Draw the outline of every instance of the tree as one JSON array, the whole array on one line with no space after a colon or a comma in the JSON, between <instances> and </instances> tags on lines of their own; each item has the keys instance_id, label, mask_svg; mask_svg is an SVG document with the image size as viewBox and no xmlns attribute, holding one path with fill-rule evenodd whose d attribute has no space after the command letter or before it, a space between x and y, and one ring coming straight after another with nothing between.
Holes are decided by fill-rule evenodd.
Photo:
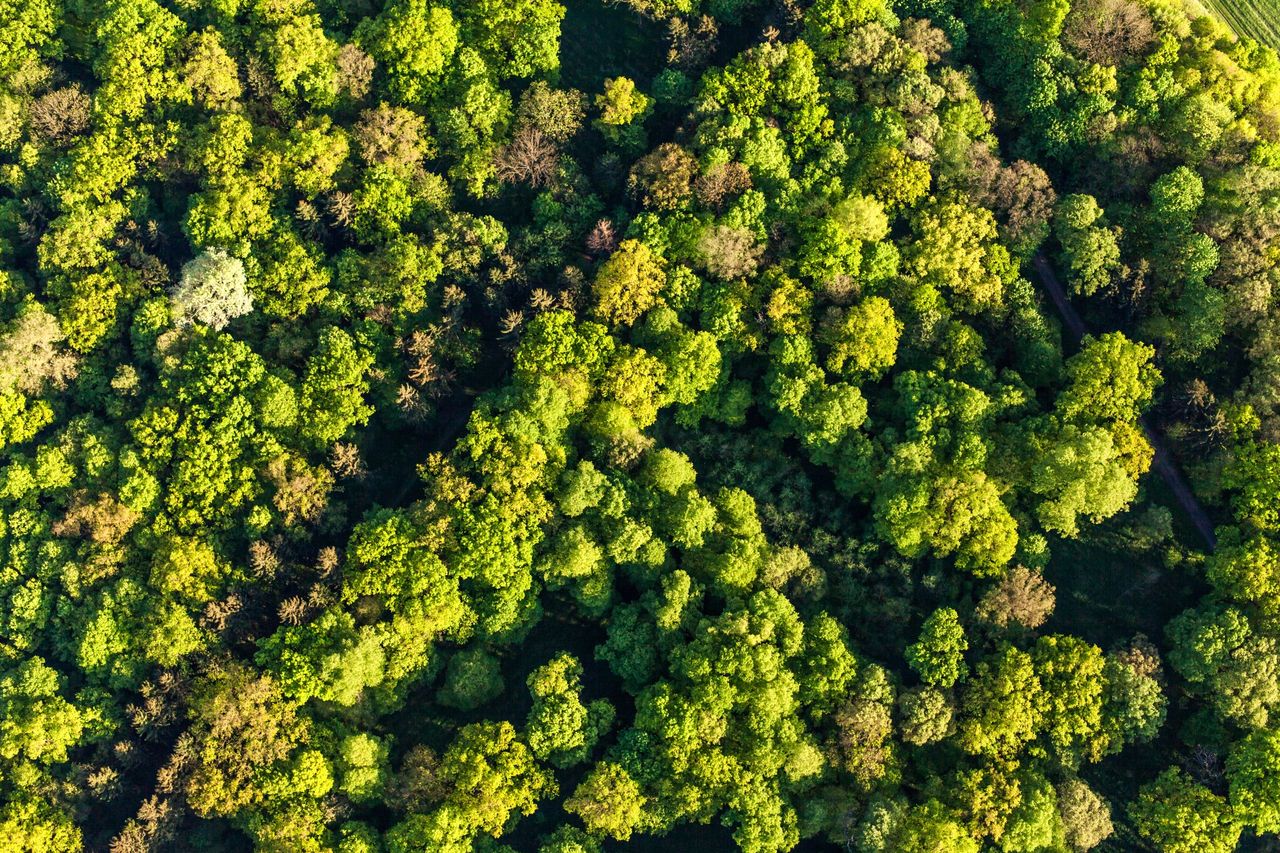
<instances>
[{"instance_id":1,"label":"tree","mask_svg":"<svg viewBox=\"0 0 1280 853\"><path fill-rule=\"evenodd\" d=\"M756 271L764 247L757 245L753 234L747 229L721 225L713 225L704 230L698 242L698 250L703 264L710 275L716 278L726 280L748 277Z\"/></svg>"},{"instance_id":2,"label":"tree","mask_svg":"<svg viewBox=\"0 0 1280 853\"><path fill-rule=\"evenodd\" d=\"M366 422L374 410L364 400L368 387L366 374L375 361L371 353L361 350L350 335L335 327L328 327L321 334L314 351L308 360L301 393L302 435L318 445L327 447L342 437L354 426Z\"/></svg>"},{"instance_id":3,"label":"tree","mask_svg":"<svg viewBox=\"0 0 1280 853\"><path fill-rule=\"evenodd\" d=\"M960 745L969 752L993 756L1009 756L1015 753L1040 730L1043 717L1043 703L1042 686L1030 655L1012 646L1006 645L990 658L979 662L963 694L958 735Z\"/></svg>"},{"instance_id":4,"label":"tree","mask_svg":"<svg viewBox=\"0 0 1280 853\"><path fill-rule=\"evenodd\" d=\"M921 687L901 693L897 699L902 737L907 744L923 745L940 741L954 732L954 706L948 695L933 687Z\"/></svg>"},{"instance_id":5,"label":"tree","mask_svg":"<svg viewBox=\"0 0 1280 853\"><path fill-rule=\"evenodd\" d=\"M604 91L595 97L595 105L600 114L595 124L609 142L626 148L639 148L644 144L643 121L653 109L653 100L637 88L635 82L627 77L617 77L604 80Z\"/></svg>"},{"instance_id":6,"label":"tree","mask_svg":"<svg viewBox=\"0 0 1280 853\"><path fill-rule=\"evenodd\" d=\"M1128 811L1141 835L1154 845L1169 853L1228 853L1235 849L1242 829L1226 800L1195 782L1180 768L1171 768L1143 787Z\"/></svg>"},{"instance_id":7,"label":"tree","mask_svg":"<svg viewBox=\"0 0 1280 853\"><path fill-rule=\"evenodd\" d=\"M896 318L888 299L872 295L844 312L835 312L821 328L820 337L829 348L826 364L827 370L853 378L878 379L894 365L903 324Z\"/></svg>"},{"instance_id":8,"label":"tree","mask_svg":"<svg viewBox=\"0 0 1280 853\"><path fill-rule=\"evenodd\" d=\"M887 538L904 556L917 557L930 549L939 556L956 555L956 564L977 574L994 574L1013 558L1017 543L1017 526L1001 499L997 485L979 471L939 472L932 477L903 476L890 479L877 494L875 505L877 521Z\"/></svg>"},{"instance_id":9,"label":"tree","mask_svg":"<svg viewBox=\"0 0 1280 853\"><path fill-rule=\"evenodd\" d=\"M426 134L426 123L422 116L406 108L381 104L376 108L363 111L354 129L356 142L363 160L371 166L386 166L398 171L412 171L431 149L431 141Z\"/></svg>"},{"instance_id":10,"label":"tree","mask_svg":"<svg viewBox=\"0 0 1280 853\"><path fill-rule=\"evenodd\" d=\"M386 6L378 17L365 19L357 28L355 35L358 42L387 71L389 92L402 103L423 105L434 92L459 43L458 27L448 8L429 4L426 0L398 0Z\"/></svg>"},{"instance_id":11,"label":"tree","mask_svg":"<svg viewBox=\"0 0 1280 853\"><path fill-rule=\"evenodd\" d=\"M1269 615L1280 615L1280 557L1269 538L1262 536L1253 536L1243 542L1224 545L1209 557L1206 576L1216 589L1234 600L1250 602Z\"/></svg>"},{"instance_id":12,"label":"tree","mask_svg":"<svg viewBox=\"0 0 1280 853\"><path fill-rule=\"evenodd\" d=\"M1107 752L1117 752L1127 743L1153 740L1165 720L1167 700L1158 677L1160 669L1159 660L1135 644L1133 648L1108 655L1103 674L1103 725L1109 742Z\"/></svg>"},{"instance_id":13,"label":"tree","mask_svg":"<svg viewBox=\"0 0 1280 853\"><path fill-rule=\"evenodd\" d=\"M1040 627L1052 613L1055 605L1055 589L1037 572L1020 565L1015 566L981 597L977 610L980 617L1002 628L1016 622L1024 628L1033 629Z\"/></svg>"},{"instance_id":14,"label":"tree","mask_svg":"<svg viewBox=\"0 0 1280 853\"><path fill-rule=\"evenodd\" d=\"M578 132L585 117L586 107L586 98L581 92L571 89L555 89L542 80L534 80L521 95L516 114L516 125L518 129L536 129L557 145L565 143Z\"/></svg>"},{"instance_id":15,"label":"tree","mask_svg":"<svg viewBox=\"0 0 1280 853\"><path fill-rule=\"evenodd\" d=\"M79 853L83 848L81 832L70 816L39 800L23 797L8 799L0 809L0 835L12 850L27 853Z\"/></svg>"},{"instance_id":16,"label":"tree","mask_svg":"<svg viewBox=\"0 0 1280 853\"><path fill-rule=\"evenodd\" d=\"M199 103L210 109L227 108L242 95L242 91L235 60L226 52L220 33L215 29L210 27L190 37L189 44L189 54L182 71L183 82L189 87Z\"/></svg>"},{"instance_id":17,"label":"tree","mask_svg":"<svg viewBox=\"0 0 1280 853\"><path fill-rule=\"evenodd\" d=\"M499 77L532 77L541 72L555 71L559 66L560 25L566 8L553 0L520 0L513 2L498 0L479 0L463 7L461 18L462 41L480 51Z\"/></svg>"},{"instance_id":18,"label":"tree","mask_svg":"<svg viewBox=\"0 0 1280 853\"><path fill-rule=\"evenodd\" d=\"M686 148L673 143L663 143L637 161L631 170L628 180L628 189L647 208L655 210L676 210L685 207L693 195L693 182L698 170L698 161Z\"/></svg>"},{"instance_id":19,"label":"tree","mask_svg":"<svg viewBox=\"0 0 1280 853\"><path fill-rule=\"evenodd\" d=\"M1045 529L1069 537L1078 536L1081 516L1097 523L1126 509L1137 495L1137 483L1127 464L1127 460L1112 431L1099 427L1081 427L1066 423L1049 436L1032 438L1028 452L1031 462L1029 489L1043 498L1036 509L1037 518Z\"/></svg>"},{"instance_id":20,"label":"tree","mask_svg":"<svg viewBox=\"0 0 1280 853\"><path fill-rule=\"evenodd\" d=\"M1161 380L1160 372L1150 363L1156 351L1148 345L1132 342L1119 332L1111 332L1098 337L1086 336L1079 351L1068 360L1066 366L1068 385L1059 396L1056 406L1058 412L1066 419L1081 421L1105 421L1134 422L1151 400Z\"/></svg>"},{"instance_id":21,"label":"tree","mask_svg":"<svg viewBox=\"0 0 1280 853\"><path fill-rule=\"evenodd\" d=\"M379 637L369 626L357 626L349 613L332 607L307 625L282 627L273 635L260 641L256 661L277 675L282 691L301 704L313 698L349 707L359 701L364 690L381 684L385 675L386 655Z\"/></svg>"},{"instance_id":22,"label":"tree","mask_svg":"<svg viewBox=\"0 0 1280 853\"><path fill-rule=\"evenodd\" d=\"M1024 853L1061 847L1064 836L1064 829L1058 807L1056 791L1046 778L1038 773L1028 771L1023 773L1019 783L1021 791L1021 801L1011 814L999 841L1001 851L1018 851Z\"/></svg>"},{"instance_id":23,"label":"tree","mask_svg":"<svg viewBox=\"0 0 1280 853\"><path fill-rule=\"evenodd\" d=\"M84 732L85 722L80 711L61 696L61 677L39 657L30 657L15 665L7 665L0 675L0 758L11 761L19 760L51 764L67 761L67 750L76 745Z\"/></svg>"},{"instance_id":24,"label":"tree","mask_svg":"<svg viewBox=\"0 0 1280 853\"><path fill-rule=\"evenodd\" d=\"M1068 279L1076 294L1088 296L1108 287L1121 269L1119 239L1120 229L1107 226L1102 210L1092 196L1074 194L1061 197L1054 215L1054 231L1062 247L1068 270Z\"/></svg>"},{"instance_id":25,"label":"tree","mask_svg":"<svg viewBox=\"0 0 1280 853\"><path fill-rule=\"evenodd\" d=\"M434 816L437 823L456 822L471 838L482 833L498 838L514 812L527 817L535 812L539 799L555 794L556 784L549 774L538 768L528 747L518 739L514 727L507 722L471 724L463 728L443 755L439 773L452 790Z\"/></svg>"},{"instance_id":26,"label":"tree","mask_svg":"<svg viewBox=\"0 0 1280 853\"><path fill-rule=\"evenodd\" d=\"M18 314L0 334L0 388L17 390L29 395L39 394L48 386L61 391L77 373L77 362L74 356L62 350L60 345L66 339L57 319L37 302L24 302Z\"/></svg>"},{"instance_id":27,"label":"tree","mask_svg":"<svg viewBox=\"0 0 1280 853\"><path fill-rule=\"evenodd\" d=\"M647 245L635 240L624 240L618 249L599 269L592 286L595 303L594 314L610 324L630 325L656 304L665 281L665 276L660 260Z\"/></svg>"},{"instance_id":28,"label":"tree","mask_svg":"<svg viewBox=\"0 0 1280 853\"><path fill-rule=\"evenodd\" d=\"M337 768L339 781L337 787L354 801L359 803L376 802L380 797L385 786L388 774L387 761L390 743L369 734L361 733L347 736L340 742Z\"/></svg>"},{"instance_id":29,"label":"tree","mask_svg":"<svg viewBox=\"0 0 1280 853\"><path fill-rule=\"evenodd\" d=\"M945 850L961 853L976 853L981 847L965 830L954 814L936 800L928 800L924 804L910 807L894 828L885 849L914 853Z\"/></svg>"},{"instance_id":30,"label":"tree","mask_svg":"<svg viewBox=\"0 0 1280 853\"><path fill-rule=\"evenodd\" d=\"M600 122L608 126L624 126L642 117L651 107L651 100L636 88L634 81L626 77L606 79L603 93L596 96L596 106L601 112Z\"/></svg>"},{"instance_id":31,"label":"tree","mask_svg":"<svg viewBox=\"0 0 1280 853\"><path fill-rule=\"evenodd\" d=\"M646 800L639 786L620 765L610 762L602 762L596 766L564 804L565 810L581 818L589 832L623 841L627 841L635 830L641 828Z\"/></svg>"},{"instance_id":32,"label":"tree","mask_svg":"<svg viewBox=\"0 0 1280 853\"><path fill-rule=\"evenodd\" d=\"M904 271L916 278L955 294L957 308L974 314L1003 304L1007 284L1016 274L1007 250L997 242L996 224L990 212L983 208L960 204L956 201L938 201L919 211L912 220L916 238L903 254Z\"/></svg>"},{"instance_id":33,"label":"tree","mask_svg":"<svg viewBox=\"0 0 1280 853\"><path fill-rule=\"evenodd\" d=\"M1038 639L1032 651L1032 657L1042 691L1040 699L1041 728L1055 755L1067 765L1078 765L1082 759L1099 760L1107 744L1103 729L1103 675L1105 662L1100 649L1075 637L1060 635L1049 635Z\"/></svg>"},{"instance_id":34,"label":"tree","mask_svg":"<svg viewBox=\"0 0 1280 853\"><path fill-rule=\"evenodd\" d=\"M1232 745L1226 766L1232 815L1236 821L1251 828L1258 834L1275 833L1280 827L1280 733L1261 730L1252 732Z\"/></svg>"},{"instance_id":35,"label":"tree","mask_svg":"<svg viewBox=\"0 0 1280 853\"><path fill-rule=\"evenodd\" d=\"M243 263L223 250L214 248L205 250L194 259L183 266L180 280L171 293L171 300L176 320L180 326L198 322L217 330L224 328L231 320L249 313L253 307Z\"/></svg>"},{"instance_id":36,"label":"tree","mask_svg":"<svg viewBox=\"0 0 1280 853\"><path fill-rule=\"evenodd\" d=\"M478 709L502 694L504 686L498 659L481 648L459 650L449 660L445 682L438 694L438 701L445 705L467 711Z\"/></svg>"},{"instance_id":37,"label":"tree","mask_svg":"<svg viewBox=\"0 0 1280 853\"><path fill-rule=\"evenodd\" d=\"M1204 604L1198 609L1185 611L1168 624L1167 633L1172 643L1169 659L1173 666L1190 682L1204 691L1209 702L1221 716L1248 727L1263 727L1267 725L1275 708L1280 704L1280 667L1277 663L1277 648L1275 638L1255 631L1246 615L1237 608Z\"/></svg>"},{"instance_id":38,"label":"tree","mask_svg":"<svg viewBox=\"0 0 1280 853\"><path fill-rule=\"evenodd\" d=\"M1058 807L1064 826L1066 842L1074 849L1084 851L1092 849L1111 835L1113 831L1110 806L1104 799L1078 778L1065 779L1058 787Z\"/></svg>"},{"instance_id":39,"label":"tree","mask_svg":"<svg viewBox=\"0 0 1280 853\"><path fill-rule=\"evenodd\" d=\"M237 665L214 673L195 686L190 705L191 727L190 754L194 764L183 780L188 802L198 815L234 816L245 808L261 802L266 795L267 780L284 770L297 748L307 743L309 736L308 720L298 718L295 705L285 700L274 681Z\"/></svg>"},{"instance_id":40,"label":"tree","mask_svg":"<svg viewBox=\"0 0 1280 853\"><path fill-rule=\"evenodd\" d=\"M582 667L572 655L562 654L532 672L526 682L534 699L526 725L526 738L534 755L560 767L571 766L586 760L599 738L608 730L613 718L613 707L601 699L584 706L579 697Z\"/></svg>"},{"instance_id":41,"label":"tree","mask_svg":"<svg viewBox=\"0 0 1280 853\"><path fill-rule=\"evenodd\" d=\"M938 608L926 619L917 642L907 647L905 654L907 662L926 684L944 689L952 687L956 682L963 679L967 672L962 655L969 647L956 610L949 608Z\"/></svg>"}]
</instances>

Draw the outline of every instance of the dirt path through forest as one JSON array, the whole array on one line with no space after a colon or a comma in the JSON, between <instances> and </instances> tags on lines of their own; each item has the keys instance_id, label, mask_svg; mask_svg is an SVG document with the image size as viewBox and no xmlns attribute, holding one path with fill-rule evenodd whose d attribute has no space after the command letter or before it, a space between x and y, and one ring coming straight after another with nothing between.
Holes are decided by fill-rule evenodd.
<instances>
[{"instance_id":1,"label":"dirt path through forest","mask_svg":"<svg viewBox=\"0 0 1280 853\"><path fill-rule=\"evenodd\" d=\"M1204 509L1195 496L1159 432L1147 418L1143 417L1140 422L1143 429L1154 450L1153 468L1168 486L1177 502L1212 551L1217 547L1213 524ZM1077 344L1088 331L1087 327L1072 305L1054 270L1042 254L1037 254L1034 259L1034 266L1039 280L1061 317L1073 343Z\"/></svg>"}]
</instances>

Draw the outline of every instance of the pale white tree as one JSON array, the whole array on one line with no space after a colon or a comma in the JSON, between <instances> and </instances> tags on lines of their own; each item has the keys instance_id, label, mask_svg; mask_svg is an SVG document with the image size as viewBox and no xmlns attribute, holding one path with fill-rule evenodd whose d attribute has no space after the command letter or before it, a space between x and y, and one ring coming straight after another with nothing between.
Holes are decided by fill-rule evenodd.
<instances>
[{"instance_id":1,"label":"pale white tree","mask_svg":"<svg viewBox=\"0 0 1280 853\"><path fill-rule=\"evenodd\" d=\"M253 307L243 263L222 249L207 249L183 267L179 282L171 291L171 302L176 322L181 327L197 322L218 330L224 328L231 320L249 313Z\"/></svg>"}]
</instances>

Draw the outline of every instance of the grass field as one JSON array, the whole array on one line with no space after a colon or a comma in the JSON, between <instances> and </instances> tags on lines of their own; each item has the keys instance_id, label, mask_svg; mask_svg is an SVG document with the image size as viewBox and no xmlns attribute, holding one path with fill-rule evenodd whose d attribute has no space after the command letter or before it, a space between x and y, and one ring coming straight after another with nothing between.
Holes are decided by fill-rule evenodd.
<instances>
[{"instance_id":1,"label":"grass field","mask_svg":"<svg viewBox=\"0 0 1280 853\"><path fill-rule=\"evenodd\" d=\"M1250 37L1280 51L1280 0L1199 0L1200 5L1229 24L1238 35Z\"/></svg>"}]
</instances>

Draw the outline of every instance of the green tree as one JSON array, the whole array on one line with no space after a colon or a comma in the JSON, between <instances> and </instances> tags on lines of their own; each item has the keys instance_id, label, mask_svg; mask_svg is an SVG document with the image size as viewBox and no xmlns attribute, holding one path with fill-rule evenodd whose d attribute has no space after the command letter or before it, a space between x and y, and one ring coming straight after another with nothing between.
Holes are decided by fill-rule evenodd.
<instances>
[{"instance_id":1,"label":"green tree","mask_svg":"<svg viewBox=\"0 0 1280 853\"><path fill-rule=\"evenodd\" d=\"M905 655L907 662L926 684L945 689L954 686L956 682L963 679L967 672L963 657L964 652L968 649L968 642L956 611L950 608L940 608L932 612L922 626L918 641L906 648Z\"/></svg>"},{"instance_id":2,"label":"green tree","mask_svg":"<svg viewBox=\"0 0 1280 853\"><path fill-rule=\"evenodd\" d=\"M1015 754L1026 742L1034 738L1042 725L1044 696L1041 682L1036 672L1032 656L1007 644L990 658L979 662L963 694L957 742L967 751L981 755L1008 756Z\"/></svg>"},{"instance_id":3,"label":"green tree","mask_svg":"<svg viewBox=\"0 0 1280 853\"><path fill-rule=\"evenodd\" d=\"M1065 419L1081 421L1110 421L1133 422L1151 400L1161 380L1161 373L1150 363L1156 351L1148 345L1132 342L1119 332L1111 332L1096 338L1086 336L1080 351L1067 360L1068 385L1058 397L1056 409Z\"/></svg>"},{"instance_id":4,"label":"green tree","mask_svg":"<svg viewBox=\"0 0 1280 853\"><path fill-rule=\"evenodd\" d=\"M665 276L660 260L647 245L635 240L625 240L619 248L598 270L592 288L595 303L594 314L610 324L630 325L656 304L665 281Z\"/></svg>"},{"instance_id":5,"label":"green tree","mask_svg":"<svg viewBox=\"0 0 1280 853\"><path fill-rule=\"evenodd\" d=\"M1180 768L1171 768L1142 788L1129 809L1130 815L1141 835L1155 846L1170 853L1228 853L1236 848L1241 828L1226 800L1195 782Z\"/></svg>"},{"instance_id":6,"label":"green tree","mask_svg":"<svg viewBox=\"0 0 1280 853\"><path fill-rule=\"evenodd\" d=\"M534 700L526 725L526 739L534 755L560 767L567 767L585 761L598 740L608 730L613 718L613 708L606 700L598 700L584 706L579 697L582 666L570 654L560 654L545 665L534 670L526 681Z\"/></svg>"},{"instance_id":7,"label":"green tree","mask_svg":"<svg viewBox=\"0 0 1280 853\"><path fill-rule=\"evenodd\" d=\"M1112 823L1110 806L1105 800L1081 780L1072 778L1066 780L1058 786L1058 806L1063 822L1066 841L1073 849L1085 851L1092 849L1112 835L1114 828Z\"/></svg>"},{"instance_id":8,"label":"green tree","mask_svg":"<svg viewBox=\"0 0 1280 853\"><path fill-rule=\"evenodd\" d=\"M478 709L499 696L505 690L499 662L493 655L480 648L459 650L450 658L446 673L446 679L436 698L443 704L466 711Z\"/></svg>"},{"instance_id":9,"label":"green tree","mask_svg":"<svg viewBox=\"0 0 1280 853\"><path fill-rule=\"evenodd\" d=\"M565 7L551 0L521 0L513 3L496 0L481 0L466 5L461 15L462 40L479 50L500 77L532 77L541 72L555 71L559 66L560 24L565 14Z\"/></svg>"},{"instance_id":10,"label":"green tree","mask_svg":"<svg viewBox=\"0 0 1280 853\"><path fill-rule=\"evenodd\" d=\"M301 391L302 434L320 446L327 446L345 435L353 426L365 423L374 410L364 400L369 386L366 376L374 361L373 355L361 349L349 334L335 327L328 327L321 333L314 352L308 360Z\"/></svg>"},{"instance_id":11,"label":"green tree","mask_svg":"<svg viewBox=\"0 0 1280 853\"><path fill-rule=\"evenodd\" d=\"M1226 766L1232 815L1235 820L1260 834L1275 833L1280 826L1280 733L1265 731L1254 731L1232 745Z\"/></svg>"},{"instance_id":12,"label":"green tree","mask_svg":"<svg viewBox=\"0 0 1280 853\"><path fill-rule=\"evenodd\" d=\"M1062 249L1068 272L1068 282L1077 294L1089 296L1108 287L1119 273L1121 266L1119 242L1120 229L1109 226L1095 198L1089 195L1074 194L1061 197L1054 215L1054 230Z\"/></svg>"},{"instance_id":13,"label":"green tree","mask_svg":"<svg viewBox=\"0 0 1280 853\"><path fill-rule=\"evenodd\" d=\"M21 760L51 764L67 761L67 750L76 745L84 732L85 722L80 710L61 696L62 682L59 674L38 657L30 657L15 665L6 666L0 680L0 757L8 761Z\"/></svg>"},{"instance_id":14,"label":"green tree","mask_svg":"<svg viewBox=\"0 0 1280 853\"><path fill-rule=\"evenodd\" d=\"M639 786L620 765L603 761L593 769L564 804L565 810L579 817L591 833L625 841L642 825L646 799Z\"/></svg>"},{"instance_id":15,"label":"green tree","mask_svg":"<svg viewBox=\"0 0 1280 853\"><path fill-rule=\"evenodd\" d=\"M356 39L386 71L390 93L400 102L410 104L423 104L435 93L445 70L459 44L458 26L448 8L431 4L424 0L397 0L386 6L378 17L365 19L357 28Z\"/></svg>"}]
</instances>

